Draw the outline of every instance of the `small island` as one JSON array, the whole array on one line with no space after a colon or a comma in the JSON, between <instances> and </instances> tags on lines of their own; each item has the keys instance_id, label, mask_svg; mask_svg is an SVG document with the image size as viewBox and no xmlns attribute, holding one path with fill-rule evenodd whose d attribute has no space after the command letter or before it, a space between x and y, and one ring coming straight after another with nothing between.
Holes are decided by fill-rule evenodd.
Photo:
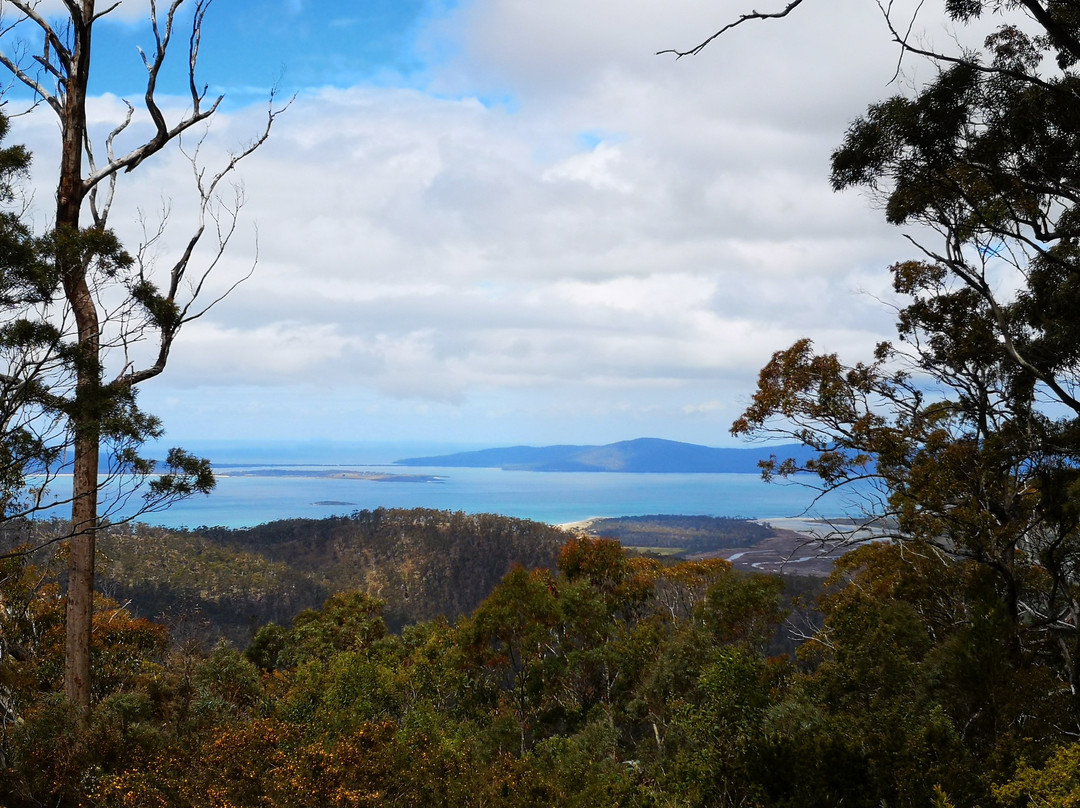
<instances>
[{"instance_id":1,"label":"small island","mask_svg":"<svg viewBox=\"0 0 1080 808\"><path fill-rule=\"evenodd\" d=\"M399 474L387 472L373 472L331 468L325 469L271 467L245 468L215 472L220 476L241 477L283 477L325 479L343 479L378 482L437 483L443 482L445 478L436 475L418 474Z\"/></svg>"}]
</instances>

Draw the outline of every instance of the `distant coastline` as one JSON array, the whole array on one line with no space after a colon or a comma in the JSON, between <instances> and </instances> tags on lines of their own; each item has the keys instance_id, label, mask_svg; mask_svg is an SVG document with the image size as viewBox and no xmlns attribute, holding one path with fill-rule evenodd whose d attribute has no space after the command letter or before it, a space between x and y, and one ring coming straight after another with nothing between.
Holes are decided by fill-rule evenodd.
<instances>
[{"instance_id":1,"label":"distant coastline","mask_svg":"<svg viewBox=\"0 0 1080 808\"><path fill-rule=\"evenodd\" d=\"M653 438L640 438L598 446L589 445L519 446L487 449L434 456L406 458L395 461L395 465L432 467L495 468L511 471L556 472L675 473L759 473L759 463L773 455L802 462L814 456L814 451L800 444L791 444L742 448L720 448Z\"/></svg>"}]
</instances>

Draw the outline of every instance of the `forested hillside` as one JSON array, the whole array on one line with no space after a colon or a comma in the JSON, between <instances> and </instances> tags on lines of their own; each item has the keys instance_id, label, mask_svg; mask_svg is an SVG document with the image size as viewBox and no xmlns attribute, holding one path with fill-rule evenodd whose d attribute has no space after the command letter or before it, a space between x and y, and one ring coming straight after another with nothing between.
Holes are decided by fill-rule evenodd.
<instances>
[{"instance_id":1,"label":"forested hillside","mask_svg":"<svg viewBox=\"0 0 1080 808\"><path fill-rule=\"evenodd\" d=\"M654 438L641 438L601 446L562 445L537 447L521 446L488 449L444 455L401 459L396 464L408 466L464 467L479 468L488 467L509 470L547 472L694 473L756 473L760 462L771 454L794 455L808 460L813 453L797 443L765 448L717 448Z\"/></svg>"},{"instance_id":2,"label":"forested hillside","mask_svg":"<svg viewBox=\"0 0 1080 808\"><path fill-rule=\"evenodd\" d=\"M495 515L418 509L378 509L341 517L274 521L248 529L206 528L175 530L143 525L115 525L101 532L98 566L99 590L139 617L161 621L186 638L209 646L222 637L237 647L246 647L259 627L271 622L287 626L300 611L319 607L334 592L361 591L382 601L387 624L395 631L408 624L441 617L452 619L471 613L516 563L529 568L554 568L558 550L571 534L543 523ZM594 520L588 529L594 534L619 540L624 545L669 551L682 555L751 546L774 534L770 528L740 519L663 515ZM68 522L58 520L28 526L8 523L4 547L66 535ZM46 565L54 548L49 544L33 556L39 564Z\"/></svg>"},{"instance_id":3,"label":"forested hillside","mask_svg":"<svg viewBox=\"0 0 1080 808\"><path fill-rule=\"evenodd\" d=\"M823 622L814 627L787 612L778 578L738 572L722 559L665 566L655 559L629 556L611 540L577 538L562 547L556 570L514 567L473 613L452 623L441 619L409 625L399 636L387 630L383 603L359 591L340 593L298 616L291 627L266 626L244 652L222 645L205 652L102 596L95 608L93 708L86 734L79 735L71 708L53 695L62 675L62 596L51 575L18 556L0 562L0 802L6 808L142 808L382 806L639 806L804 806L1013 808L1072 805L1080 790L1075 697L1056 684L1063 659L1034 628L1010 651L1011 626L981 565L907 554L900 547L875 543L843 558L818 604ZM796 655L770 656L777 630L806 638Z\"/></svg>"},{"instance_id":4,"label":"forested hillside","mask_svg":"<svg viewBox=\"0 0 1080 808\"><path fill-rule=\"evenodd\" d=\"M282 520L243 530L204 528L195 533L215 545L257 555L310 578L328 593L358 589L384 602L388 622L395 627L440 616L451 618L472 612L513 565L553 568L560 545L568 538L563 531L542 523L495 515L418 509L381 509L360 511L350 516L313 520Z\"/></svg>"},{"instance_id":5,"label":"forested hillside","mask_svg":"<svg viewBox=\"0 0 1080 808\"><path fill-rule=\"evenodd\" d=\"M126 605L132 614L170 625L185 637L206 646L223 638L243 648L260 626L268 622L288 623L301 610L320 605L331 592L317 577L260 554L207 539L196 532L176 531L139 525L134 527L116 526L102 533L100 540L99 591Z\"/></svg>"},{"instance_id":6,"label":"forested hillside","mask_svg":"<svg viewBox=\"0 0 1080 808\"><path fill-rule=\"evenodd\" d=\"M190 531L121 525L102 532L99 568L100 590L126 604L137 616L185 624L184 631L211 643L221 635L243 648L259 626L269 622L287 624L300 610L319 607L334 592L359 590L384 602L386 622L393 628L441 616L452 619L473 611L514 564L553 569L558 550L568 534L545 524L488 514L475 515L447 511L378 509L341 517L276 521L248 529L202 528ZM63 522L53 528L63 533Z\"/></svg>"}]
</instances>

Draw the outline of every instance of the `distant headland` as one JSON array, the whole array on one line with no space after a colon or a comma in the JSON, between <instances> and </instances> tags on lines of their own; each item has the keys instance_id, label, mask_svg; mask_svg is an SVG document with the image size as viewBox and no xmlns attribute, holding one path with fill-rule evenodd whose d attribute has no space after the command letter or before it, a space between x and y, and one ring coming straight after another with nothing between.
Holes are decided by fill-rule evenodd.
<instances>
[{"instance_id":1,"label":"distant headland","mask_svg":"<svg viewBox=\"0 0 1080 808\"><path fill-rule=\"evenodd\" d=\"M518 446L471 451L437 456L408 458L395 461L396 465L428 467L499 468L506 470L552 472L690 473L756 473L759 469L758 462L772 455L782 458L793 457L800 461L812 457L813 451L799 444L790 444L741 448L719 448L655 438L640 438L600 446L580 445L560 445L540 447Z\"/></svg>"}]
</instances>

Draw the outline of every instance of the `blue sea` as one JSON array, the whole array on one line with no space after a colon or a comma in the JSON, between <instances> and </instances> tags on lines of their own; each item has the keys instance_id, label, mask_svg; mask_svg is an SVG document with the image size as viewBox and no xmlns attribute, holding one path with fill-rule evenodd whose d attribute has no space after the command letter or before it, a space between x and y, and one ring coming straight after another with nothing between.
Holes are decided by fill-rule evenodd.
<instances>
[{"instance_id":1,"label":"blue sea","mask_svg":"<svg viewBox=\"0 0 1080 808\"><path fill-rule=\"evenodd\" d=\"M496 513L554 524L573 522L592 517L656 514L685 514L741 517L762 519L798 516L838 517L857 514L864 504L865 491L817 499L818 492L807 483L764 483L757 474L668 474L506 471L488 468L406 467L392 465L385 457L420 456L420 452L394 452L392 447L365 447L351 451L261 451L256 462L245 462L245 453L229 452L204 454L214 460L218 485L210 495L198 495L172 505L168 510L142 515L138 521L170 527L223 526L237 528L288 518L319 518L367 509L419 507L481 513ZM431 481L344 479L315 476L335 471L430 477ZM300 458L345 459L360 454L380 461L368 463L314 462L283 462ZM114 517L130 515L134 506L120 509ZM56 480L57 493L62 493L65 479ZM272 476L284 470L290 476Z\"/></svg>"}]
</instances>

